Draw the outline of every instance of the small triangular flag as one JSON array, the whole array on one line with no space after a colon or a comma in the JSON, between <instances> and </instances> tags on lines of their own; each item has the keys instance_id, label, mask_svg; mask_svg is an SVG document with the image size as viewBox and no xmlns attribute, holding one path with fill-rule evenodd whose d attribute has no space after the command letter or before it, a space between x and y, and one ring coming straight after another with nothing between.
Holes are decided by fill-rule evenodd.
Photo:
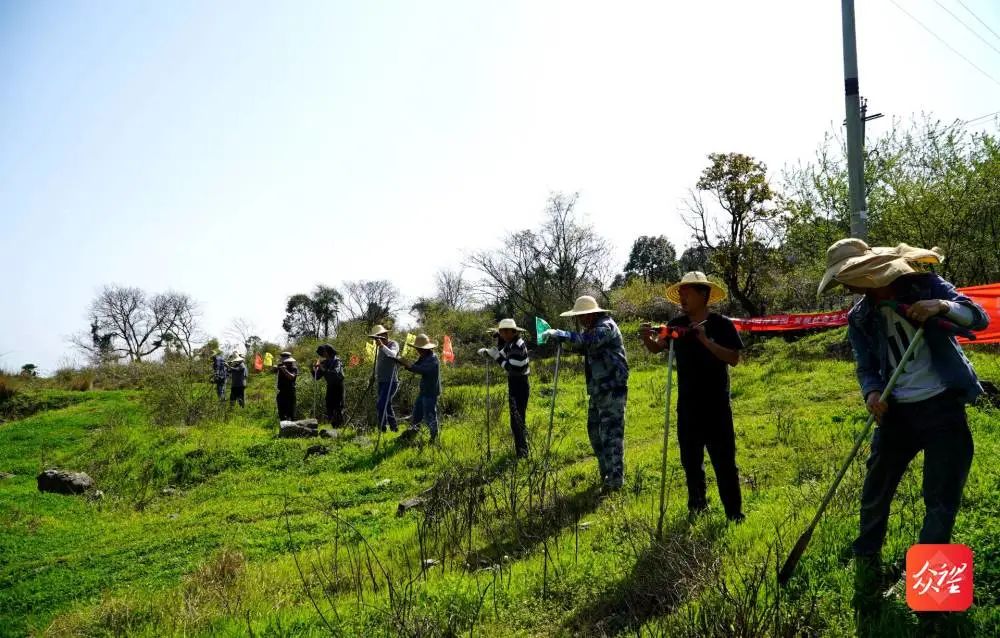
<instances>
[{"instance_id":1,"label":"small triangular flag","mask_svg":"<svg viewBox=\"0 0 1000 638\"><path fill-rule=\"evenodd\" d=\"M552 327L543 319L536 316L535 319L536 343L540 345L546 343L547 338L543 336L543 333Z\"/></svg>"}]
</instances>

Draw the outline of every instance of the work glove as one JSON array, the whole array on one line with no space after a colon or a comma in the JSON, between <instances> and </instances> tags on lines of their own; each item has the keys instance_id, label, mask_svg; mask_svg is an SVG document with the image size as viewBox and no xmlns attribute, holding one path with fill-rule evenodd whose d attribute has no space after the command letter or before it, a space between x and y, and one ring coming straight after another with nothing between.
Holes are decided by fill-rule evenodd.
<instances>
[{"instance_id":1,"label":"work glove","mask_svg":"<svg viewBox=\"0 0 1000 638\"><path fill-rule=\"evenodd\" d=\"M499 350L495 347L491 347L486 350L486 355L495 360L499 359Z\"/></svg>"},{"instance_id":2,"label":"work glove","mask_svg":"<svg viewBox=\"0 0 1000 638\"><path fill-rule=\"evenodd\" d=\"M547 340L548 339L555 339L559 340L564 339L569 335L564 331L552 328L549 328L542 333L542 337Z\"/></svg>"},{"instance_id":3,"label":"work glove","mask_svg":"<svg viewBox=\"0 0 1000 638\"><path fill-rule=\"evenodd\" d=\"M489 349L485 348L481 348L476 352L481 356L489 356Z\"/></svg>"}]
</instances>

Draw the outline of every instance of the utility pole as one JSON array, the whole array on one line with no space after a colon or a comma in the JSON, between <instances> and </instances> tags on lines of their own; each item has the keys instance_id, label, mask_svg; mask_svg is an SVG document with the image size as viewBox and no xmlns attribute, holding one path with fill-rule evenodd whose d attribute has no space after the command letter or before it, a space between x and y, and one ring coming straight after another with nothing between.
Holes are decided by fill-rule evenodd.
<instances>
[{"instance_id":1,"label":"utility pole","mask_svg":"<svg viewBox=\"0 0 1000 638\"><path fill-rule=\"evenodd\" d=\"M842 0L842 21L846 118L849 191L851 208L850 229L852 237L865 239L867 235L867 208L865 195L863 157L863 137L856 46L854 0Z\"/></svg>"}]
</instances>

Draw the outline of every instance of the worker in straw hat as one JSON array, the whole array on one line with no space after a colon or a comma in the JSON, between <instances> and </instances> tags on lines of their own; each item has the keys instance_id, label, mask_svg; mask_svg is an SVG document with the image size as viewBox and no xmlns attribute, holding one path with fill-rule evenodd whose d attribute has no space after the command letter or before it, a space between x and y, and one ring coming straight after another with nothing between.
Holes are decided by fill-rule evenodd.
<instances>
[{"instance_id":1,"label":"worker in straw hat","mask_svg":"<svg viewBox=\"0 0 1000 638\"><path fill-rule=\"evenodd\" d=\"M730 397L729 367L738 365L743 343L732 321L723 315L710 311L710 307L727 299L727 289L707 278L702 272L694 271L685 274L680 281L670 286L666 292L667 300L681 307L683 314L668 323L678 336L674 344L678 380L677 433L681 460L687 483L689 512L692 518L708 508L704 456L706 449L715 471L719 495L727 517L731 522L743 521L742 499L736 459L736 444ZM659 339L647 323L641 333L645 347L653 353L669 348L670 337Z\"/></svg>"},{"instance_id":2,"label":"worker in straw hat","mask_svg":"<svg viewBox=\"0 0 1000 638\"><path fill-rule=\"evenodd\" d=\"M415 400L411 420L411 430L416 431L422 421L426 421L430 434L430 439L433 443L437 438L438 433L437 401L441 393L440 372L439 361L433 350L437 345L429 339L427 335L421 333L416 336L412 347L418 351L418 358L412 365L401 359L394 360L407 370L420 376L418 395Z\"/></svg>"},{"instance_id":3,"label":"worker in straw hat","mask_svg":"<svg viewBox=\"0 0 1000 638\"><path fill-rule=\"evenodd\" d=\"M530 392L528 378L530 367L527 347L520 334L525 330L516 325L515 319L507 318L501 320L493 331L497 340L497 346L479 349L478 353L492 359L503 368L507 375L510 422L516 454L519 458L526 458L529 452L526 430L526 411Z\"/></svg>"},{"instance_id":4,"label":"worker in straw hat","mask_svg":"<svg viewBox=\"0 0 1000 638\"><path fill-rule=\"evenodd\" d=\"M279 420L295 420L296 404L296 386L298 371L297 364L291 353L286 351L279 354L279 364L273 368L276 374L277 392L276 400Z\"/></svg>"},{"instance_id":5,"label":"worker in straw hat","mask_svg":"<svg viewBox=\"0 0 1000 638\"><path fill-rule=\"evenodd\" d=\"M592 296L581 296L576 301L573 308L559 316L574 318L578 324L578 332L549 329L542 333L546 337L566 343L571 348L584 354L586 385L589 398L587 427L589 438L597 460L603 484L601 489L605 494L622 488L624 476L624 416L627 399L629 370L621 332L607 310L601 308Z\"/></svg>"},{"instance_id":6,"label":"worker in straw hat","mask_svg":"<svg viewBox=\"0 0 1000 638\"><path fill-rule=\"evenodd\" d=\"M236 402L241 407L245 407L245 390L248 378L248 370L242 355L235 352L228 363L227 370L230 380L230 396L229 403L231 407Z\"/></svg>"},{"instance_id":7,"label":"worker in straw hat","mask_svg":"<svg viewBox=\"0 0 1000 638\"><path fill-rule=\"evenodd\" d=\"M923 496L926 510L918 542L948 544L973 456L973 441L966 421L965 406L983 392L975 373L953 335L928 324L922 341L900 375L886 403L879 397L921 323L941 315L953 324L976 331L985 328L990 320L984 310L938 275L920 270L919 265L940 263L944 257L936 249L926 250L902 244L895 247L870 247L859 239L849 238L834 243L827 251L827 267L819 287L819 294L838 284L862 297L848 314L848 336L855 355L857 374L865 404L878 423L871 440L871 450L861 496L860 532L852 547L856 558L856 602L864 605L878 600L878 592L899 578L899 562L884 571L880 554L886 533L892 497L908 465L918 452L924 452Z\"/></svg>"},{"instance_id":8,"label":"worker in straw hat","mask_svg":"<svg viewBox=\"0 0 1000 638\"><path fill-rule=\"evenodd\" d=\"M376 411L379 428L385 433L387 426L394 432L398 430L397 420L392 405L392 400L398 389L398 373L396 367L396 359L399 354L399 343L390 338L389 331L380 324L375 326L369 336L375 343L377 351L374 372L377 385L377 392Z\"/></svg>"}]
</instances>

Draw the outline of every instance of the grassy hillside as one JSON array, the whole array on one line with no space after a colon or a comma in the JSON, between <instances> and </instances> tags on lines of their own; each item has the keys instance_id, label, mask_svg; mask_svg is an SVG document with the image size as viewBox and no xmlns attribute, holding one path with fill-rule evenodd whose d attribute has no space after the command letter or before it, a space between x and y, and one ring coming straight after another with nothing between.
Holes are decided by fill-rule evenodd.
<instances>
[{"instance_id":1,"label":"grassy hillside","mask_svg":"<svg viewBox=\"0 0 1000 638\"><path fill-rule=\"evenodd\" d=\"M597 473L585 432L586 399L579 362L569 355L561 372L551 459L543 457L551 383L551 361L535 364L529 418L533 441L531 460L513 462L503 387L493 389L491 457L487 458L482 367L447 371L441 446L346 430L338 440L276 440L269 380L256 380L247 411L191 417L194 426L153 425L149 398L139 391L95 391L19 420L0 424L0 471L15 474L0 481L0 635L257 635L645 635L660 636L854 635L853 570L849 549L857 522L856 505L863 465L855 464L787 590L777 590L775 569L802 530L864 417L850 363L829 358L830 334L792 344L770 341L733 372L733 399L747 522L727 526L710 478L711 513L689 525L675 433L670 433L667 529L661 542L653 542L664 409L662 359L634 355L626 425L626 490L603 501L596 494ZM964 635L1000 635L1000 505L1000 413L978 406L968 410L977 452L954 537L976 551L976 606L951 624ZM899 555L915 540L922 516L918 458L897 496L886 554ZM52 466L87 471L105 494L102 500L37 493L37 471ZM882 615L864 623L875 635L915 635L916 623L899 596L888 597ZM1000 380L1000 355L972 353L981 377ZM425 505L397 517L397 503L430 489ZM308 447L325 444L329 453L306 456Z\"/></svg>"}]
</instances>

